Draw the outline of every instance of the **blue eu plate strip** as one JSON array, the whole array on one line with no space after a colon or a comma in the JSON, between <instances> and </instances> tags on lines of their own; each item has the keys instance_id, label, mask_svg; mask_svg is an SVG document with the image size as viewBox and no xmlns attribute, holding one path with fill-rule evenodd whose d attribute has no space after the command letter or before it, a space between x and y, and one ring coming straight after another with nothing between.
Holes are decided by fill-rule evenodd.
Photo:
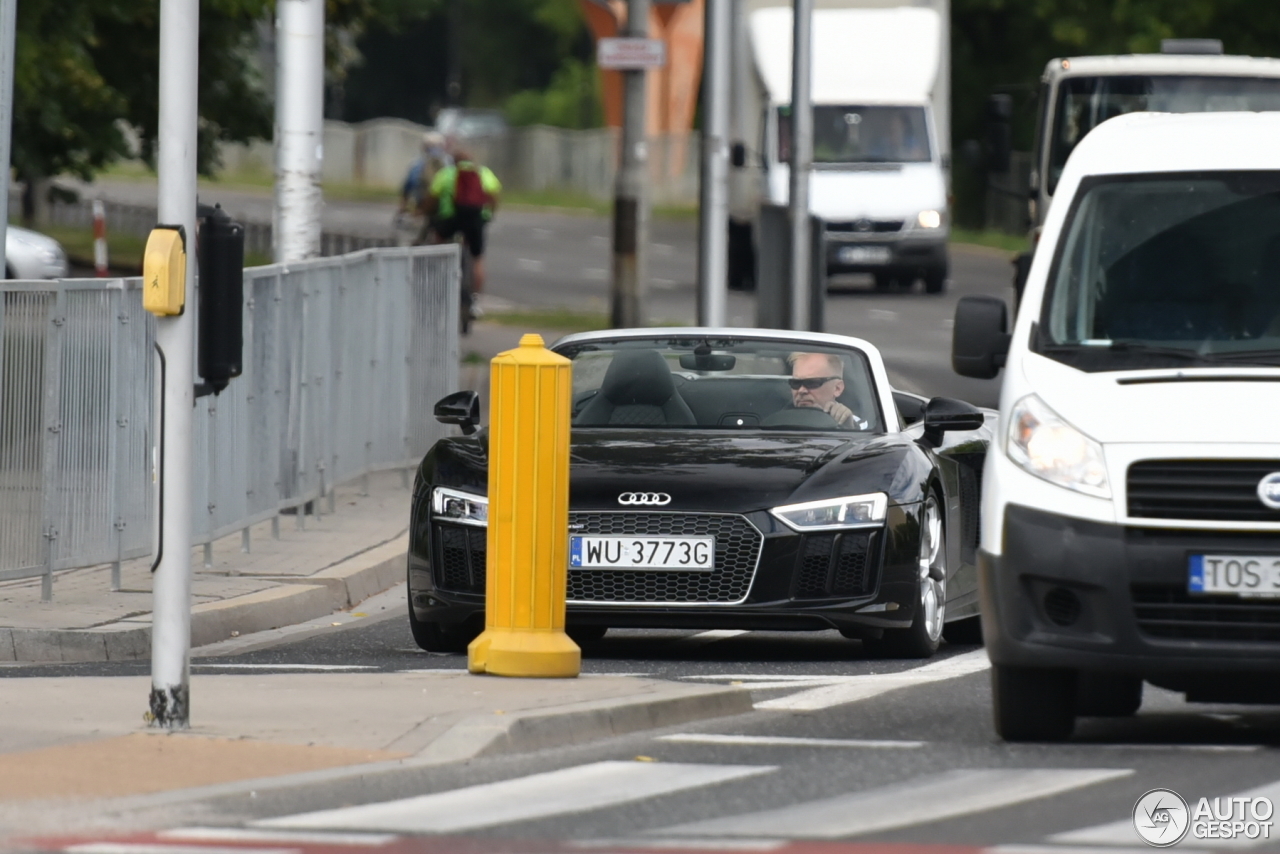
<instances>
[{"instance_id":1,"label":"blue eu plate strip","mask_svg":"<svg viewBox=\"0 0 1280 854\"><path fill-rule=\"evenodd\" d=\"M569 565L572 567L582 567L582 538L575 536L570 538L570 552Z\"/></svg>"},{"instance_id":2,"label":"blue eu plate strip","mask_svg":"<svg viewBox=\"0 0 1280 854\"><path fill-rule=\"evenodd\" d=\"M1189 581L1188 588L1190 592L1204 592L1205 588L1204 567L1204 555L1192 555L1189 559Z\"/></svg>"}]
</instances>

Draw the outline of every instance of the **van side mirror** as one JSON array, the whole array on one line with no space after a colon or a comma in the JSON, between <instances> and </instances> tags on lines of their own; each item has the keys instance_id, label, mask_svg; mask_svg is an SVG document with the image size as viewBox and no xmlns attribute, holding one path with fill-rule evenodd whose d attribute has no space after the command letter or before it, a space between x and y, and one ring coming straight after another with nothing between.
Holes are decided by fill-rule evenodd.
<instances>
[{"instance_id":1,"label":"van side mirror","mask_svg":"<svg viewBox=\"0 0 1280 854\"><path fill-rule=\"evenodd\" d=\"M467 390L453 393L439 400L434 406L434 417L442 423L459 426L465 435L470 435L476 432L480 419L480 404L478 392Z\"/></svg>"},{"instance_id":2,"label":"van side mirror","mask_svg":"<svg viewBox=\"0 0 1280 854\"><path fill-rule=\"evenodd\" d=\"M747 155L745 143L740 142L735 142L731 145L730 152L730 161L733 168L742 168L746 167Z\"/></svg>"},{"instance_id":3,"label":"van side mirror","mask_svg":"<svg viewBox=\"0 0 1280 854\"><path fill-rule=\"evenodd\" d=\"M923 420L924 428L924 440L935 447L941 444L944 433L951 431L970 431L980 429L985 423L985 417L979 409L964 401L942 397L936 397L929 400L925 407Z\"/></svg>"},{"instance_id":4,"label":"van side mirror","mask_svg":"<svg viewBox=\"0 0 1280 854\"><path fill-rule=\"evenodd\" d=\"M963 376L984 379L995 378L1004 365L1010 343L1007 305L1002 299L989 296L965 296L957 304L953 328L952 363L954 371Z\"/></svg>"},{"instance_id":5,"label":"van side mirror","mask_svg":"<svg viewBox=\"0 0 1280 854\"><path fill-rule=\"evenodd\" d=\"M1013 108L1012 96L1005 94L993 94L987 99L988 172L995 173L1007 173L1011 167L1012 139L1012 129L1011 125Z\"/></svg>"}]
</instances>

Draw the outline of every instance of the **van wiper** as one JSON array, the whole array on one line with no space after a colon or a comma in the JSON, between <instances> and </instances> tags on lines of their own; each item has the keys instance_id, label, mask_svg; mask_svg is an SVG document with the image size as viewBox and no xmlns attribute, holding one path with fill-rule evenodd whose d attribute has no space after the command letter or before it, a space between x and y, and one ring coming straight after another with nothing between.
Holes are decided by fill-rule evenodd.
<instances>
[{"instance_id":1,"label":"van wiper","mask_svg":"<svg viewBox=\"0 0 1280 854\"><path fill-rule=\"evenodd\" d=\"M1053 353L1066 354L1093 353L1097 354L1110 353L1124 353L1138 355L1165 356L1196 362L1210 362L1215 361L1214 357L1191 349L1147 344L1142 342L1118 340L1109 342L1102 341L1086 343L1082 342L1063 344L1043 344L1038 348L1038 352L1049 354Z\"/></svg>"},{"instance_id":2,"label":"van wiper","mask_svg":"<svg viewBox=\"0 0 1280 854\"><path fill-rule=\"evenodd\" d=\"M1248 350L1214 353L1215 360L1235 364L1256 364L1266 366L1274 366L1280 364L1280 349L1260 349L1256 350Z\"/></svg>"}]
</instances>

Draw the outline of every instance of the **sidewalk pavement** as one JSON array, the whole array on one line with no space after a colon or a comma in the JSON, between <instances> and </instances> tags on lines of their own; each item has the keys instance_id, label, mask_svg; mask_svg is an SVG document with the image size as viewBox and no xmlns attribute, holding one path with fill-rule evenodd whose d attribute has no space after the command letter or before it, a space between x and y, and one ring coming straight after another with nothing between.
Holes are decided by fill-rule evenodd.
<instances>
[{"instance_id":1,"label":"sidewalk pavement","mask_svg":"<svg viewBox=\"0 0 1280 854\"><path fill-rule=\"evenodd\" d=\"M26 677L13 669L30 662L149 661L151 590L150 560L135 560L122 565L122 590L112 592L109 566L56 572L52 602L41 602L39 578L0 583L0 839L40 831L161 826L199 799L293 785L324 784L341 778L399 773L498 753L536 750L751 711L750 693L738 687L695 685L624 676L585 676L575 679L514 679L470 675L459 669L382 673L192 675L190 730L176 734L151 730L143 719L150 687L149 675ZM207 566L203 548L193 549L192 646L195 660L251 649L304 631L330 631L376 613L403 613L411 473L385 472L337 487L334 502L317 501L318 515L278 516L278 539L271 520L252 526L247 553L238 534L214 542ZM489 357L516 345L524 330L480 322L463 342L459 386L487 393ZM543 330L547 344L559 333Z\"/></svg>"}]
</instances>

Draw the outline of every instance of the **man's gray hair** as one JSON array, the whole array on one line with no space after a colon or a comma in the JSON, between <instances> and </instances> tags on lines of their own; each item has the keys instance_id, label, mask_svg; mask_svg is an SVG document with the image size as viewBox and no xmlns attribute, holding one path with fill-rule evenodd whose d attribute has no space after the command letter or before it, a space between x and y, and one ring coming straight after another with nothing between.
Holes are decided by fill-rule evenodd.
<instances>
[{"instance_id":1,"label":"man's gray hair","mask_svg":"<svg viewBox=\"0 0 1280 854\"><path fill-rule=\"evenodd\" d=\"M843 378L844 363L840 356L832 353L810 352L797 351L788 355L787 360L788 367L794 371L794 366L797 360L803 357L812 356L818 356L825 359L829 367L830 375Z\"/></svg>"}]
</instances>

